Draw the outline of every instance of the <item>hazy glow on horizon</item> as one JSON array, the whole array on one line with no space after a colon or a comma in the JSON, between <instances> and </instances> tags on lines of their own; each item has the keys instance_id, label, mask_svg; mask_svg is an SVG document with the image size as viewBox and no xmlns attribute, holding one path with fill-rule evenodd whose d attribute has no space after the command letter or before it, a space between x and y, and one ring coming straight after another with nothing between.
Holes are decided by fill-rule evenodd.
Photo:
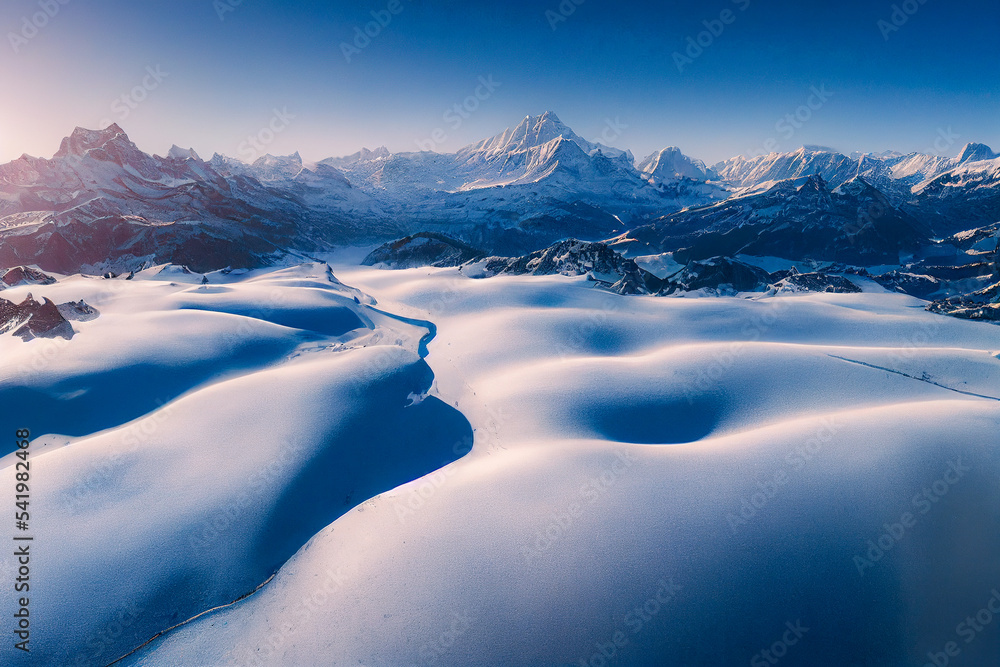
<instances>
[{"instance_id":1,"label":"hazy glow on horizon","mask_svg":"<svg viewBox=\"0 0 1000 667\"><path fill-rule=\"evenodd\" d=\"M977 140L1000 150L999 6L995 2L913 3L917 10L885 40L877 21L891 20L893 3L850 1L811 6L789 1L721 0L712 4L683 2L617 3L588 0L552 28L546 10L558 12L559 0L513 1L497 7L445 0L431 7L408 0L346 2L246 0L219 16L220 0L94 0L64 4L30 39L10 41L39 10L38 0L6 0L1 9L0 86L8 95L0 110L0 162L26 153L49 158L75 126L94 128L108 120L118 122L142 150L163 155L173 143L195 149L206 159L214 152L245 158L248 136L271 138L267 126L282 128L264 148L275 155L297 151L312 160L384 145L396 152L431 145L443 153L502 131L527 115L550 110L586 139L609 142L641 156L672 144L710 164L733 155L817 144L843 150L958 151L963 143ZM673 57L725 12L734 18L680 73ZM374 13L392 18L371 43L346 58L341 48ZM833 93L804 121L778 123L808 103L814 86ZM477 92L490 77L498 85L468 113L445 113ZM957 137L950 146L934 142L949 129ZM271 123L276 111L295 116L286 123Z\"/></svg>"}]
</instances>

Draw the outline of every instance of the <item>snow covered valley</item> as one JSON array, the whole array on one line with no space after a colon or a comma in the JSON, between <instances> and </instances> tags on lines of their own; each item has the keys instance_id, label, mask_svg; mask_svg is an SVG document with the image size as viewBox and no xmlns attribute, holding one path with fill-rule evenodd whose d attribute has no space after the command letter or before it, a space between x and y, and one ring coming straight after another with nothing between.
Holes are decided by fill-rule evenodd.
<instances>
[{"instance_id":1,"label":"snow covered valley","mask_svg":"<svg viewBox=\"0 0 1000 667\"><path fill-rule=\"evenodd\" d=\"M389 270L319 263L250 272L195 274L170 266L141 271L132 280L62 277L53 285L10 288L3 298L46 297L57 303L84 300L102 314L74 325L73 340L0 338L0 398L20 427L32 430L32 619L38 624L31 656L0 646L5 665L124 665L813 665L925 665L943 656L963 666L1000 663L1000 487L1000 327L926 313L925 302L856 277L864 292L706 298L627 297L598 289L583 277L517 275L472 280L453 268ZM13 448L0 463L3 489L15 485ZM15 571L11 552L0 559L0 570ZM13 609L15 593L5 588L0 600Z\"/></svg>"}]
</instances>

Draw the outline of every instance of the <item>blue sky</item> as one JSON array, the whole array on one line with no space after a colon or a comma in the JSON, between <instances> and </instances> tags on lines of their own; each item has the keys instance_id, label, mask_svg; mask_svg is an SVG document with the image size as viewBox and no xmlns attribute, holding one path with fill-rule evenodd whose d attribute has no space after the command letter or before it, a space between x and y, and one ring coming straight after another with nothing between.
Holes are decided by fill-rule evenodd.
<instances>
[{"instance_id":1,"label":"blue sky","mask_svg":"<svg viewBox=\"0 0 1000 667\"><path fill-rule=\"evenodd\" d=\"M360 0L353 2L244 0L59 0L4 0L0 12L4 40L0 47L0 161L26 153L49 157L74 126L94 127L111 119L119 123L142 149L163 154L172 143L193 147L206 157L217 151L238 157L249 136L266 140L266 150L275 154L297 151L315 160L385 143L393 151L417 150L418 144L448 151L497 132L528 115L551 110L586 139L608 138L641 156L671 144L710 163L732 155L818 144L846 150L956 151L969 140L1000 146L1000 3L933 0L810 2L719 0L707 2L628 2L599 0L516 0L500 3L403 0ZM343 49L379 15L386 26L368 26L376 36Z\"/></svg>"}]
</instances>

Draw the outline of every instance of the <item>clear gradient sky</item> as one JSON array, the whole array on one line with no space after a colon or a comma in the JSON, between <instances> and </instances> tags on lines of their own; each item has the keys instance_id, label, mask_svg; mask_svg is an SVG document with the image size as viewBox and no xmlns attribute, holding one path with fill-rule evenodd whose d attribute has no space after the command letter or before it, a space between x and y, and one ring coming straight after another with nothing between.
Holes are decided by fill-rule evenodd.
<instances>
[{"instance_id":1,"label":"clear gradient sky","mask_svg":"<svg viewBox=\"0 0 1000 667\"><path fill-rule=\"evenodd\" d=\"M952 143L940 139L936 147L952 155L967 141L981 141L1000 151L1000 4L995 0L842 0L835 2L740 0L633 2L622 0L561 0L527 0L501 2L393 0L319 1L279 0L4 0L0 6L0 91L0 162L26 153L49 157L74 126L95 127L109 119L119 123L143 150L164 154L172 143L193 147L206 158L216 151L238 157L249 136L268 138L275 109L294 115L265 148L276 155L298 151L311 160L384 144L392 151L416 150L418 140L425 146L438 128L436 149L447 152L516 124L523 116L551 110L586 139L598 139L614 121L604 137L640 156L671 144L710 163L736 154L762 152L766 142L782 151L814 143L846 151L928 151L950 127ZM342 49L372 17L373 11L392 20L348 61ZM467 118L444 113L478 91L484 98ZM703 52L685 52L707 25L720 34L701 34ZM812 96L812 87L833 93L824 103ZM481 86L480 77L500 83L491 93ZM677 67L675 52L694 57ZM778 123L798 110L800 121ZM54 17L35 16L47 6Z\"/></svg>"}]
</instances>

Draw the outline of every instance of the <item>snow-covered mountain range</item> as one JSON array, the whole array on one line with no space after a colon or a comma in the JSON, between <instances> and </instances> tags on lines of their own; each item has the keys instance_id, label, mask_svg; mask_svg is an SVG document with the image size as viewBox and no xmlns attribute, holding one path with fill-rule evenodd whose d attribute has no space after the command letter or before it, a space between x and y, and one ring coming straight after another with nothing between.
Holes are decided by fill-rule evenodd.
<instances>
[{"instance_id":1,"label":"snow-covered mountain range","mask_svg":"<svg viewBox=\"0 0 1000 667\"><path fill-rule=\"evenodd\" d=\"M821 175L810 175L801 184L791 179L776 182L765 191L740 195L710 206L690 209L672 214L622 235L619 241L634 240L647 245L650 252L677 251L677 259L702 259L713 256L743 254L845 262L864 266L899 263L901 254L913 255L930 242L933 230L905 210L894 206L884 194L860 177L856 177L833 189Z\"/></svg>"},{"instance_id":2,"label":"snow-covered mountain range","mask_svg":"<svg viewBox=\"0 0 1000 667\"><path fill-rule=\"evenodd\" d=\"M734 187L754 187L765 183L819 174L835 187L858 175L868 177L875 185L894 182L913 191L940 175L971 163L994 160L1000 156L983 144L970 143L963 147L958 155L953 157L915 153L904 155L896 153L873 154L869 153L846 155L821 147L803 147L793 152L768 154L749 158L738 156L714 165L713 169L717 171L721 180Z\"/></svg>"},{"instance_id":3,"label":"snow-covered mountain range","mask_svg":"<svg viewBox=\"0 0 1000 667\"><path fill-rule=\"evenodd\" d=\"M785 209L777 215L775 196L802 187L808 177L821 177L823 186L840 196L852 187L865 203L907 219L904 227L948 234L1000 220L1000 157L984 144L968 144L954 158L917 154L843 154L815 147L749 158L736 157L710 167L670 146L637 161L631 152L584 140L550 111L452 153L416 152L392 153L384 147L309 164L297 153L287 156L265 155L251 164L217 154L205 161L192 149L172 147L164 158L142 152L117 124L98 131L77 128L50 160L24 156L0 167L0 266L30 265L63 272L129 270L167 260L203 270L260 265L287 252L312 253L340 245L373 244L424 231L443 233L493 254L514 255L532 252L563 238L608 239L651 225L683 221L684 235L719 230L705 217L739 209L734 226L787 219L793 228L806 224L805 209ZM759 252L775 255L782 249L759 247ZM844 226L830 217L823 225Z\"/></svg>"},{"instance_id":4,"label":"snow-covered mountain range","mask_svg":"<svg viewBox=\"0 0 1000 667\"><path fill-rule=\"evenodd\" d=\"M353 214L362 198L349 199L336 215L300 196L305 187L297 174L283 180L276 188L263 175L271 165L248 166L243 170L216 170L227 162L204 162L194 152L173 148L165 158L142 153L117 124L100 131L76 129L50 160L25 156L0 167L0 265L36 264L51 270L72 272L109 266L134 268L153 260L168 260L200 268L255 265L290 248L306 249L324 247L373 233L369 220ZM337 174L322 173L316 179L326 177L319 189L331 197L351 187Z\"/></svg>"}]
</instances>

